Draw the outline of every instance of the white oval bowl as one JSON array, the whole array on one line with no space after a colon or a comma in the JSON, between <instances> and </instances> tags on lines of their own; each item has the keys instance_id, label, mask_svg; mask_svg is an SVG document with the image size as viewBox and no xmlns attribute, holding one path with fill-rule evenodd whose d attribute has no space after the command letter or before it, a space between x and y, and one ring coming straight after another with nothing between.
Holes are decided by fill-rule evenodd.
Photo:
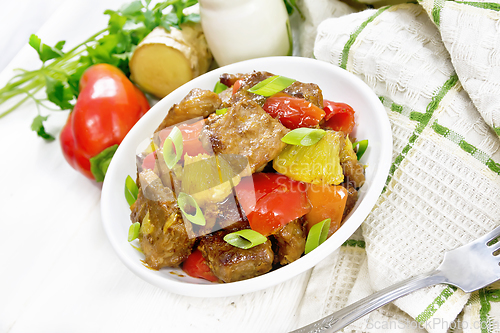
<instances>
[{"instance_id":1,"label":"white oval bowl","mask_svg":"<svg viewBox=\"0 0 500 333\"><path fill-rule=\"evenodd\" d=\"M249 60L221 67L196 78L175 90L152 107L131 130L120 145L110 164L102 189L101 204L102 219L105 232L118 256L129 269L144 280L168 291L182 295L200 297L222 297L243 294L267 288L285 281L311 268L342 245L359 227L370 212L384 187L391 163L392 153L392 132L385 109L378 98L364 82L349 72L328 63L308 58L294 57L269 57ZM355 111L356 126L353 134L358 140L369 139L369 146L361 161L366 166L366 181L359 191L359 198L354 208L341 228L326 241L313 251L290 264L256 278L230 283L212 283L205 280L189 277L179 268L163 268L158 271L147 268L143 263L144 256L127 242L130 219L130 210L124 195L124 186L127 175L131 175L135 180L136 170L136 149L141 142L150 137L167 113L172 105L179 102L194 88L212 89L222 73L247 73L255 70L268 72L293 78L299 81L317 83L322 90L325 98L333 101L349 103Z\"/></svg>"}]
</instances>

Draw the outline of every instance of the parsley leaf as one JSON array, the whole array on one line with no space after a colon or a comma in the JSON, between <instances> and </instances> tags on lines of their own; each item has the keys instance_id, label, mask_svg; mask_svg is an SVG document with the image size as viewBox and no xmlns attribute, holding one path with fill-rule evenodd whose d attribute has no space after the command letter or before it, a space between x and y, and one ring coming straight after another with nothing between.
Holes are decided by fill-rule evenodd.
<instances>
[{"instance_id":1,"label":"parsley leaf","mask_svg":"<svg viewBox=\"0 0 500 333\"><path fill-rule=\"evenodd\" d=\"M38 106L46 107L50 110L42 101L46 99L63 110L72 109L79 94L79 81L87 68L97 63L107 63L117 66L129 77L129 60L133 51L142 40L155 28L160 26L169 31L171 27L180 28L183 23L192 22L199 22L199 14L193 14L185 15L183 10L196 4L198 0L168 0L157 2L152 7L151 0L135 0L116 10L107 10L103 13L109 16L107 26L71 49L63 52L65 41L59 41L53 46L45 45L37 35L32 34L29 39L29 44L37 53L42 63L39 69L31 71L23 71L11 79L5 86L0 88L0 108L10 103L4 103L16 96L24 95L25 99L6 110L0 110L0 119L17 109L25 101L32 98ZM47 117L38 116L33 120L32 128L38 135L47 140L54 140L53 136L45 131L43 124ZM46 98L38 98L36 92L45 89Z\"/></svg>"},{"instance_id":2,"label":"parsley leaf","mask_svg":"<svg viewBox=\"0 0 500 333\"><path fill-rule=\"evenodd\" d=\"M44 116L38 115L39 116L35 117L32 123L31 128L33 131L37 132L38 135L48 141L52 141L56 138L50 134L46 132L44 127L43 122L47 120L48 116L42 117Z\"/></svg>"},{"instance_id":3,"label":"parsley leaf","mask_svg":"<svg viewBox=\"0 0 500 333\"><path fill-rule=\"evenodd\" d=\"M46 93L49 101L50 101L64 110L73 108L73 106L70 102L74 96L72 91L70 87L62 81L53 78L46 75Z\"/></svg>"},{"instance_id":4,"label":"parsley leaf","mask_svg":"<svg viewBox=\"0 0 500 333\"><path fill-rule=\"evenodd\" d=\"M29 39L29 45L33 47L37 52L41 61L45 63L47 61L53 59L58 58L64 55L64 54L61 50L65 42L63 41L58 42L55 47L51 47L47 45L42 43L40 38L34 34L32 34Z\"/></svg>"}]
</instances>

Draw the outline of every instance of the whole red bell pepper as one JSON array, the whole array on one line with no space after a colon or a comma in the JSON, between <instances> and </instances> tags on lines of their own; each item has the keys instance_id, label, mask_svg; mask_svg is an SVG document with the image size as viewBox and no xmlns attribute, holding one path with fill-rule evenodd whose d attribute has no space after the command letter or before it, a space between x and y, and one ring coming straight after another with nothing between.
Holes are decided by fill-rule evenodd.
<instances>
[{"instance_id":1,"label":"whole red bell pepper","mask_svg":"<svg viewBox=\"0 0 500 333\"><path fill-rule=\"evenodd\" d=\"M60 134L60 141L64 157L72 167L86 176L99 182L103 180L112 157L118 146L135 123L149 110L150 106L145 96L124 74L120 69L108 64L98 64L90 67L85 71L80 81L80 92L76 104Z\"/></svg>"}]
</instances>

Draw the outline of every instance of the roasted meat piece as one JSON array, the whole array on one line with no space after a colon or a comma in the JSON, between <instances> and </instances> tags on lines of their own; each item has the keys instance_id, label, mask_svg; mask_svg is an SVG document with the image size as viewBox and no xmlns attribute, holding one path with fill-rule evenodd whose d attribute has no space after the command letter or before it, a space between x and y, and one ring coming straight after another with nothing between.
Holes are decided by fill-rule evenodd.
<instances>
[{"instance_id":1,"label":"roasted meat piece","mask_svg":"<svg viewBox=\"0 0 500 333\"><path fill-rule=\"evenodd\" d=\"M255 100L258 104L262 105L265 101L265 97L253 94L246 91L258 83L274 75L271 73L263 71L259 72L255 72L247 74L222 74L219 81L230 87L238 80L241 80L241 84L236 94L232 96L231 102L234 103L244 98ZM293 84L283 90L283 92L297 98L302 98L322 109L323 107L323 96L322 91L317 84L311 83L306 83L295 81Z\"/></svg>"},{"instance_id":2,"label":"roasted meat piece","mask_svg":"<svg viewBox=\"0 0 500 333\"><path fill-rule=\"evenodd\" d=\"M138 222L141 223L148 212L148 200L159 201L170 201L174 200L172 192L164 187L160 179L153 171L148 169L149 170L144 170L138 173L136 183L138 187L138 192L137 199L131 207L131 219L132 223Z\"/></svg>"},{"instance_id":3,"label":"roasted meat piece","mask_svg":"<svg viewBox=\"0 0 500 333\"><path fill-rule=\"evenodd\" d=\"M242 73L235 74L231 74L225 73L220 76L220 82L224 84L229 87L233 86L236 81L241 80L241 89L248 89L258 83L264 80L269 77L274 76L274 74L267 72L261 71L257 72L255 71L251 73L241 74Z\"/></svg>"},{"instance_id":4,"label":"roasted meat piece","mask_svg":"<svg viewBox=\"0 0 500 333\"><path fill-rule=\"evenodd\" d=\"M301 219L295 219L287 224L275 234L272 235L275 240L277 245L277 249L275 261L283 265L290 263L300 258L303 253L304 253L306 240L306 235L303 228L303 224Z\"/></svg>"},{"instance_id":5,"label":"roasted meat piece","mask_svg":"<svg viewBox=\"0 0 500 333\"><path fill-rule=\"evenodd\" d=\"M323 98L322 91L317 84L311 83L303 83L296 80L294 83L282 91L285 93L298 98L302 98L322 109L323 109Z\"/></svg>"},{"instance_id":6,"label":"roasted meat piece","mask_svg":"<svg viewBox=\"0 0 500 333\"><path fill-rule=\"evenodd\" d=\"M253 72L245 75L241 78L240 89L247 90L254 86L258 83L266 79L275 75L271 73L263 71L258 71L260 72Z\"/></svg>"},{"instance_id":7,"label":"roasted meat piece","mask_svg":"<svg viewBox=\"0 0 500 333\"><path fill-rule=\"evenodd\" d=\"M232 194L222 202L211 203L205 204L202 208L206 224L204 226L188 223L187 228L188 235L192 238L205 235L219 230L228 228L235 231L249 226L248 221L246 217L239 207L234 196Z\"/></svg>"},{"instance_id":8,"label":"roasted meat piece","mask_svg":"<svg viewBox=\"0 0 500 333\"><path fill-rule=\"evenodd\" d=\"M141 231L139 236L140 244L144 254L146 263L152 268L157 269L164 267L177 267L188 257L192 250L195 240L189 238L179 210L174 202L168 202L148 201L149 220L146 218L141 227Z\"/></svg>"},{"instance_id":9,"label":"roasted meat piece","mask_svg":"<svg viewBox=\"0 0 500 333\"><path fill-rule=\"evenodd\" d=\"M198 117L206 117L220 108L222 102L218 95L212 91L195 88L179 103L173 105L162 122L156 130L155 132L158 132L163 129L178 123L181 122Z\"/></svg>"},{"instance_id":10,"label":"roasted meat piece","mask_svg":"<svg viewBox=\"0 0 500 333\"><path fill-rule=\"evenodd\" d=\"M356 203L358 198L358 194L357 190L353 187L348 185L343 186L346 187L348 194L345 207L344 210L342 220L343 224L344 220L354 207L355 203Z\"/></svg>"},{"instance_id":11,"label":"roasted meat piece","mask_svg":"<svg viewBox=\"0 0 500 333\"><path fill-rule=\"evenodd\" d=\"M344 174L344 181L350 184L350 186L357 188L361 187L365 181L364 168L357 160L349 160L342 163L341 164Z\"/></svg>"},{"instance_id":12,"label":"roasted meat piece","mask_svg":"<svg viewBox=\"0 0 500 333\"><path fill-rule=\"evenodd\" d=\"M265 104L266 97L248 92L246 91L258 83L274 75L274 74L267 72L253 72L246 74L225 74L221 75L220 80L222 83L226 82L228 86L232 86L237 80L240 80L240 86L237 91L233 94L233 89L230 89L231 93L231 97L228 102L226 99L224 103L225 107L233 105L237 103L242 100L252 100L261 106Z\"/></svg>"},{"instance_id":13,"label":"roasted meat piece","mask_svg":"<svg viewBox=\"0 0 500 333\"><path fill-rule=\"evenodd\" d=\"M233 86L236 81L241 79L245 77L247 74L237 73L239 74L222 73L219 79L220 82L228 87L229 87Z\"/></svg>"},{"instance_id":14,"label":"roasted meat piece","mask_svg":"<svg viewBox=\"0 0 500 333\"><path fill-rule=\"evenodd\" d=\"M136 183L138 187L138 193L136 201L132 204L131 209L131 213L130 217L132 222L133 223L137 222L142 223L142 221L146 215L148 210L147 205L147 200L144 196L142 190L139 179L139 174L138 174Z\"/></svg>"},{"instance_id":15,"label":"roasted meat piece","mask_svg":"<svg viewBox=\"0 0 500 333\"><path fill-rule=\"evenodd\" d=\"M231 100L232 96L232 89L230 88L227 89L219 93L219 97L221 100L221 108L226 108L231 106L232 102Z\"/></svg>"},{"instance_id":16,"label":"roasted meat piece","mask_svg":"<svg viewBox=\"0 0 500 333\"><path fill-rule=\"evenodd\" d=\"M284 127L281 123L270 116L255 102L250 100L242 100L232 107L223 115L217 115L213 114L208 118L201 135L204 145L210 145L214 153L231 154L238 154L247 157L252 173L258 171L277 156L286 145L281 139L289 130ZM207 151L211 148L207 146Z\"/></svg>"},{"instance_id":17,"label":"roasted meat piece","mask_svg":"<svg viewBox=\"0 0 500 333\"><path fill-rule=\"evenodd\" d=\"M132 208L132 222L141 222L141 227L139 235L139 240L141 248L145 256L145 261L151 268L158 269L165 267L175 267L180 265L189 255L194 244L195 239L189 239L184 223L172 192L168 187L164 187L161 181L155 173L150 170L145 170L139 174L139 189L138 199Z\"/></svg>"},{"instance_id":18,"label":"roasted meat piece","mask_svg":"<svg viewBox=\"0 0 500 333\"><path fill-rule=\"evenodd\" d=\"M269 272L272 268L274 257L270 240L264 243L249 249L242 249L233 246L224 241L223 238L229 231L220 231L201 238L199 247L211 270L222 282L233 282L252 278Z\"/></svg>"},{"instance_id":19,"label":"roasted meat piece","mask_svg":"<svg viewBox=\"0 0 500 333\"><path fill-rule=\"evenodd\" d=\"M347 135L344 139L345 143L342 147L340 151L340 161L344 176L344 183L348 186L355 187L356 189L362 186L365 180L364 166L360 164L354 151L352 147L352 143Z\"/></svg>"}]
</instances>

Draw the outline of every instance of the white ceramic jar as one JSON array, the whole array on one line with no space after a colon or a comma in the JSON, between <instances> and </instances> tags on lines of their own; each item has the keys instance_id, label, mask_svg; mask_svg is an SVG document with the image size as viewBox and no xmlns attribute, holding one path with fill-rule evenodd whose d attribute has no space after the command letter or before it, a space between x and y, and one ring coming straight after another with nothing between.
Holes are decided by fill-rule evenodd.
<instances>
[{"instance_id":1,"label":"white ceramic jar","mask_svg":"<svg viewBox=\"0 0 500 333\"><path fill-rule=\"evenodd\" d=\"M268 56L291 55L292 49L292 41L287 12L283 0L199 0L201 20L202 27L207 41L213 55L219 66L223 66L232 63L249 59Z\"/></svg>"}]
</instances>

